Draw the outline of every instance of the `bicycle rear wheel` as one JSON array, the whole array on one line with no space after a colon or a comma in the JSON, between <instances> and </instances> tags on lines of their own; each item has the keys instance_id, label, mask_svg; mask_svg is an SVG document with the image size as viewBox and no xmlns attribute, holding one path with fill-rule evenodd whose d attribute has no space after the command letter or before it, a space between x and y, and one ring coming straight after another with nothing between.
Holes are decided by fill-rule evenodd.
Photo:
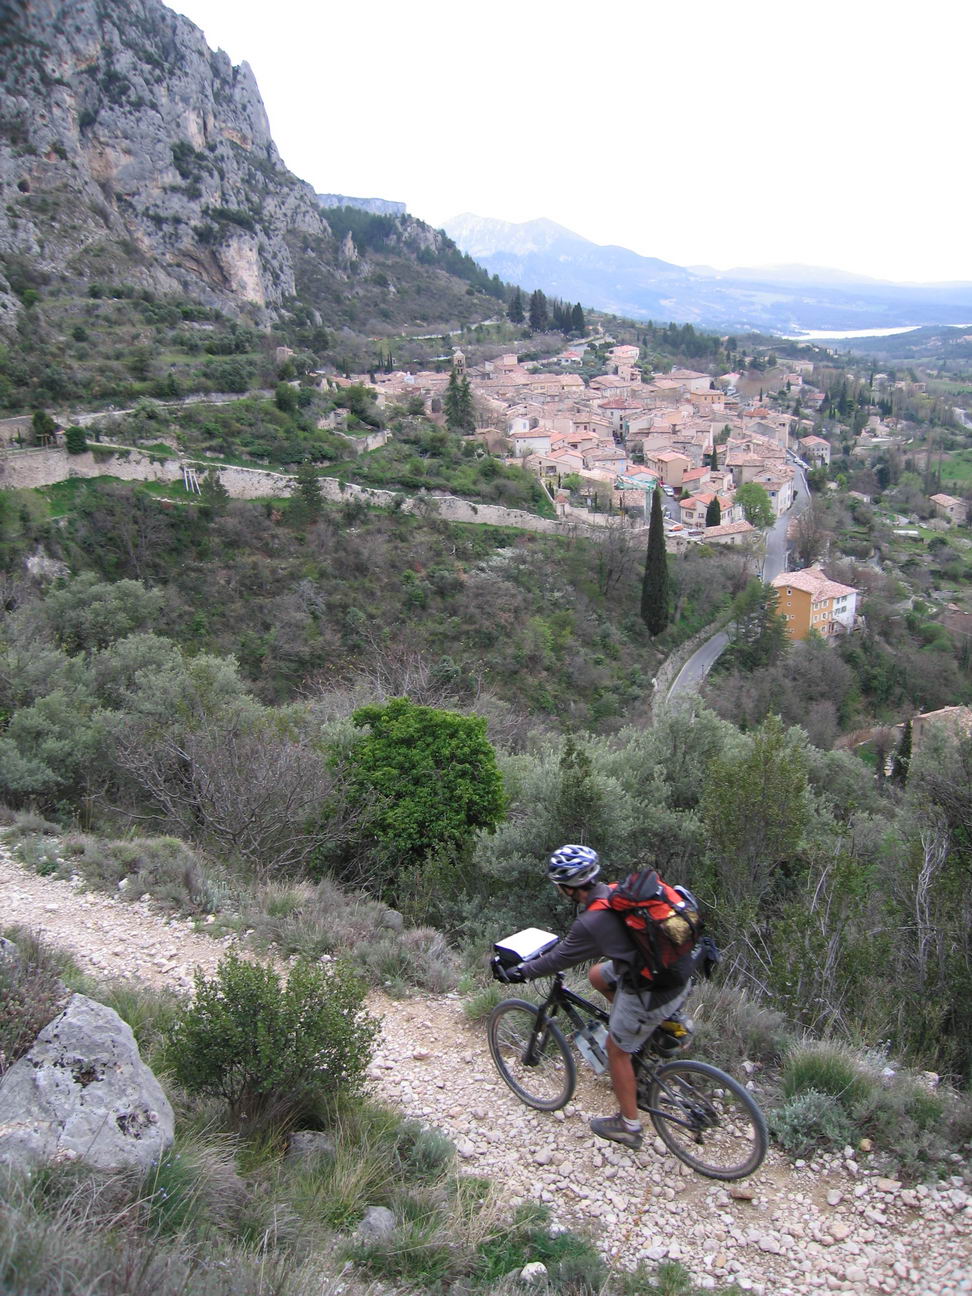
<instances>
[{"instance_id":1,"label":"bicycle rear wheel","mask_svg":"<svg viewBox=\"0 0 972 1296\"><path fill-rule=\"evenodd\" d=\"M659 1067L648 1088L649 1113L654 1127L665 1144L680 1160L703 1175L719 1180L737 1180L752 1174L763 1161L767 1148L767 1131L764 1117L753 1097L742 1085L714 1066L695 1060L676 1060Z\"/></svg>"},{"instance_id":2,"label":"bicycle rear wheel","mask_svg":"<svg viewBox=\"0 0 972 1296\"><path fill-rule=\"evenodd\" d=\"M565 1106L573 1094L576 1083L576 1068L568 1043L556 1025L549 1021L534 1046L532 1061L527 1061L527 1052L539 1012L537 1005L527 1001L511 999L500 1002L490 1015L488 1026L488 1042L492 1057L501 1077L522 1102L538 1110L556 1110Z\"/></svg>"}]
</instances>

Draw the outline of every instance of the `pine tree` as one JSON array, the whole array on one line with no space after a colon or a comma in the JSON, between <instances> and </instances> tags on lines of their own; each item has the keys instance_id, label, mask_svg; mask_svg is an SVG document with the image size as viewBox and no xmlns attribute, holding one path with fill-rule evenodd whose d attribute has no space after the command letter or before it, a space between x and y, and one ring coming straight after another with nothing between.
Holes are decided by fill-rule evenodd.
<instances>
[{"instance_id":1,"label":"pine tree","mask_svg":"<svg viewBox=\"0 0 972 1296\"><path fill-rule=\"evenodd\" d=\"M706 509L705 524L706 528L714 526L719 526L721 523L721 506L718 496L715 494Z\"/></svg>"},{"instance_id":2,"label":"pine tree","mask_svg":"<svg viewBox=\"0 0 972 1296\"><path fill-rule=\"evenodd\" d=\"M547 300L543 292L538 289L531 294L529 309L529 325L532 332L543 332L548 326L548 311Z\"/></svg>"},{"instance_id":3,"label":"pine tree","mask_svg":"<svg viewBox=\"0 0 972 1296\"><path fill-rule=\"evenodd\" d=\"M222 480L220 470L214 466L210 466L206 471L200 484L200 493L202 501L216 514L221 514L226 511L230 498L229 493Z\"/></svg>"},{"instance_id":4,"label":"pine tree","mask_svg":"<svg viewBox=\"0 0 972 1296\"><path fill-rule=\"evenodd\" d=\"M317 471L312 463L306 461L299 466L295 475L290 511L298 522L314 522L320 515L323 508L323 495Z\"/></svg>"},{"instance_id":5,"label":"pine tree","mask_svg":"<svg viewBox=\"0 0 972 1296\"><path fill-rule=\"evenodd\" d=\"M523 323L525 318L524 312L522 295L519 287L517 287L510 302L507 313L509 321L514 324L519 325Z\"/></svg>"},{"instance_id":6,"label":"pine tree","mask_svg":"<svg viewBox=\"0 0 972 1296\"><path fill-rule=\"evenodd\" d=\"M660 488L656 486L653 496L650 518L647 550L641 600L641 615L650 634L655 637L666 628L669 622L669 579Z\"/></svg>"}]
</instances>

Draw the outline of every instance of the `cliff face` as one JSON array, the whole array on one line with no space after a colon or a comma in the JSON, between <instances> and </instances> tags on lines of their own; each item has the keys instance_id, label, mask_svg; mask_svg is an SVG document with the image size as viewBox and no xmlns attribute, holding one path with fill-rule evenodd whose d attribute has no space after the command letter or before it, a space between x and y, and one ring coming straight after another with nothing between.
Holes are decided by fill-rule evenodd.
<instances>
[{"instance_id":1,"label":"cliff face","mask_svg":"<svg viewBox=\"0 0 972 1296\"><path fill-rule=\"evenodd\" d=\"M368 334L397 331L415 322L447 327L473 322L494 311L498 287L445 236L399 210L382 214L366 211L349 224L348 209L324 213L312 188L285 169L274 144L260 94L248 65L233 67L225 53L210 50L200 29L156 0L0 0L0 331L12 336L27 306L63 295L83 296L92 283L131 285L157 293L176 293L234 312L246 307L261 320L278 319L295 298L318 322ZM58 320L48 315L52 338L58 334Z\"/></svg>"},{"instance_id":2,"label":"cliff face","mask_svg":"<svg viewBox=\"0 0 972 1296\"><path fill-rule=\"evenodd\" d=\"M234 68L225 53L210 51L198 27L152 0L14 0L2 6L4 58L0 71L0 251L11 278L20 274L87 279L118 276L160 291L183 290L221 304L248 301L270 307L296 291L289 239L296 235L328 236L329 230L311 187L287 172L274 145L258 88L247 64ZM15 310L18 302L6 291L4 309Z\"/></svg>"}]
</instances>

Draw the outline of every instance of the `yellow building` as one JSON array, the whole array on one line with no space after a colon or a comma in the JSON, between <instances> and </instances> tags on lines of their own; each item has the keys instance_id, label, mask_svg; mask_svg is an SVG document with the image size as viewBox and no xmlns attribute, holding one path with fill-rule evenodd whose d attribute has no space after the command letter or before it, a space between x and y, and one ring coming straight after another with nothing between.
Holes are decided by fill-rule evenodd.
<instances>
[{"instance_id":1,"label":"yellow building","mask_svg":"<svg viewBox=\"0 0 972 1296\"><path fill-rule=\"evenodd\" d=\"M853 630L856 619L857 589L832 581L818 566L797 571L780 573L771 583L777 594L777 610L786 619L788 636L793 640L804 640L812 630L827 638L833 638Z\"/></svg>"}]
</instances>

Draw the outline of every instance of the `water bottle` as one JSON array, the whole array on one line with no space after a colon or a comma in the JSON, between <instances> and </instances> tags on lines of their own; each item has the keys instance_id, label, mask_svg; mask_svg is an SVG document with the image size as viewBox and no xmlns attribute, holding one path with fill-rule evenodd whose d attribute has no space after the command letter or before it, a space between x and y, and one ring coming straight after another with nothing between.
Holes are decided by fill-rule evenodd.
<instances>
[{"instance_id":1,"label":"water bottle","mask_svg":"<svg viewBox=\"0 0 972 1296\"><path fill-rule=\"evenodd\" d=\"M580 1053L597 1074L602 1074L607 1070L608 1062L605 1049L607 1033L603 1027L596 1023L590 1022L581 1030L575 1032L573 1039Z\"/></svg>"}]
</instances>

